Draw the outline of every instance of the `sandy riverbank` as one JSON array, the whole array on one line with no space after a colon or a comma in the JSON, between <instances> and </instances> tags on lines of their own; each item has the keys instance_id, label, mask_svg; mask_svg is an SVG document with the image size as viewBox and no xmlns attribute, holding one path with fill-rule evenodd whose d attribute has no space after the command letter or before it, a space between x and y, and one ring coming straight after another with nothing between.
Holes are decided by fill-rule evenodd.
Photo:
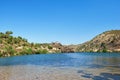
<instances>
[{"instance_id":1,"label":"sandy riverbank","mask_svg":"<svg viewBox=\"0 0 120 80\"><path fill-rule=\"evenodd\" d=\"M107 73L114 74L118 74L118 78L120 73L119 71L119 68L115 68L115 69L108 67L107 69L105 68L96 69L98 68L91 69L83 68L72 68L68 67L70 68L64 67L66 68L60 67L62 68L58 67L45 67L41 66L27 65L18 65L16 66L1 66L0 69L0 80L91 80L95 78L95 79L99 78L103 79L101 78L106 78L103 74L102 77L99 77L101 73ZM109 76L108 79L110 79L110 78ZM112 80L112 77L111 79Z\"/></svg>"}]
</instances>

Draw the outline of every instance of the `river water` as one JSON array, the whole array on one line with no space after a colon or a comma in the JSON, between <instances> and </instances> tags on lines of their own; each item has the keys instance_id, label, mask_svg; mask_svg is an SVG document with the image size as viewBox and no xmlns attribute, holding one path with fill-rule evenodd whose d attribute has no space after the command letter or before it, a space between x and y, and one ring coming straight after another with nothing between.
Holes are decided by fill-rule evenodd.
<instances>
[{"instance_id":1,"label":"river water","mask_svg":"<svg viewBox=\"0 0 120 80\"><path fill-rule=\"evenodd\" d=\"M120 54L118 53L64 53L60 54L47 54L33 55L19 56L4 58L0 58L0 80L120 80Z\"/></svg>"}]
</instances>

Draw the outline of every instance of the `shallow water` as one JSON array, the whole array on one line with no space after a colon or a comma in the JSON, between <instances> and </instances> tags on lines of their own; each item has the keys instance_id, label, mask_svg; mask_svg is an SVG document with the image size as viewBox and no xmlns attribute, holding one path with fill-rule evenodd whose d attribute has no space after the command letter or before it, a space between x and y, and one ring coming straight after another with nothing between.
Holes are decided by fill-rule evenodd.
<instances>
[{"instance_id":1,"label":"shallow water","mask_svg":"<svg viewBox=\"0 0 120 80\"><path fill-rule=\"evenodd\" d=\"M34 55L24 56L20 56L5 58L0 58L0 80L120 80L120 54L116 53L71 53L69 54L48 54Z\"/></svg>"}]
</instances>

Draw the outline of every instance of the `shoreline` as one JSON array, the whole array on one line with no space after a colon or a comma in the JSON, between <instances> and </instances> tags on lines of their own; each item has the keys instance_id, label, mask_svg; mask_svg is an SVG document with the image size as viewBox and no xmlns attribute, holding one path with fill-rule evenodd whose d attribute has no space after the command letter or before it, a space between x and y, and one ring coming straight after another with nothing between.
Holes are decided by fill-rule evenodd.
<instances>
[{"instance_id":1,"label":"shoreline","mask_svg":"<svg viewBox=\"0 0 120 80\"><path fill-rule=\"evenodd\" d=\"M101 52L74 52L70 53L46 53L47 54L42 53L38 54L34 54L22 55L9 56L4 57L0 57L0 59L4 58L17 57L27 56L38 55L51 55L52 54L52 55L56 54L60 55L58 54L72 54L76 53L85 54L86 53L87 54L91 53L89 54L116 54L120 55L120 52L103 52L105 53Z\"/></svg>"},{"instance_id":2,"label":"shoreline","mask_svg":"<svg viewBox=\"0 0 120 80\"><path fill-rule=\"evenodd\" d=\"M116 74L120 76L119 68L105 67L107 68L103 67L105 68L85 68L81 67L83 68L66 67L52 67L31 65L17 65L15 66L0 66L0 80L91 80L98 77L102 79L101 74L101 73Z\"/></svg>"}]
</instances>

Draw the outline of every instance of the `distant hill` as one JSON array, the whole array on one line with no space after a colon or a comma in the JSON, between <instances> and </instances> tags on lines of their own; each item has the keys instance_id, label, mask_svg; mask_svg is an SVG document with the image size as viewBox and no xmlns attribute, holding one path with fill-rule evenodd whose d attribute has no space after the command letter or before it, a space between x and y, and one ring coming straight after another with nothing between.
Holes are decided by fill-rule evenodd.
<instances>
[{"instance_id":1,"label":"distant hill","mask_svg":"<svg viewBox=\"0 0 120 80\"><path fill-rule=\"evenodd\" d=\"M52 53L62 53L79 52L120 52L120 30L113 30L104 32L103 33L98 35L91 40L82 44L78 45L62 45L62 44L58 42L46 43L31 43L27 41L28 40L19 36L17 37L12 36L13 32L11 31L6 31L5 33L1 32L0 33L0 57L12 56L21 55L37 54L41 54L45 53L43 54Z\"/></svg>"},{"instance_id":2,"label":"distant hill","mask_svg":"<svg viewBox=\"0 0 120 80\"><path fill-rule=\"evenodd\" d=\"M59 53L68 52L72 52L74 51L70 48L66 46L64 46L60 43L59 42L47 43L41 43L43 44L39 43L30 43L27 41L28 40L19 36L17 37L12 36L13 32L11 31L6 31L5 33L1 32L0 33L0 57L12 56L19 55L24 55L35 54L39 54L43 53L41 54L45 53L43 54L50 53Z\"/></svg>"},{"instance_id":3,"label":"distant hill","mask_svg":"<svg viewBox=\"0 0 120 80\"><path fill-rule=\"evenodd\" d=\"M103 33L98 35L91 40L82 44L79 45L76 50L78 52L120 52L120 30L113 30L104 32Z\"/></svg>"}]
</instances>

